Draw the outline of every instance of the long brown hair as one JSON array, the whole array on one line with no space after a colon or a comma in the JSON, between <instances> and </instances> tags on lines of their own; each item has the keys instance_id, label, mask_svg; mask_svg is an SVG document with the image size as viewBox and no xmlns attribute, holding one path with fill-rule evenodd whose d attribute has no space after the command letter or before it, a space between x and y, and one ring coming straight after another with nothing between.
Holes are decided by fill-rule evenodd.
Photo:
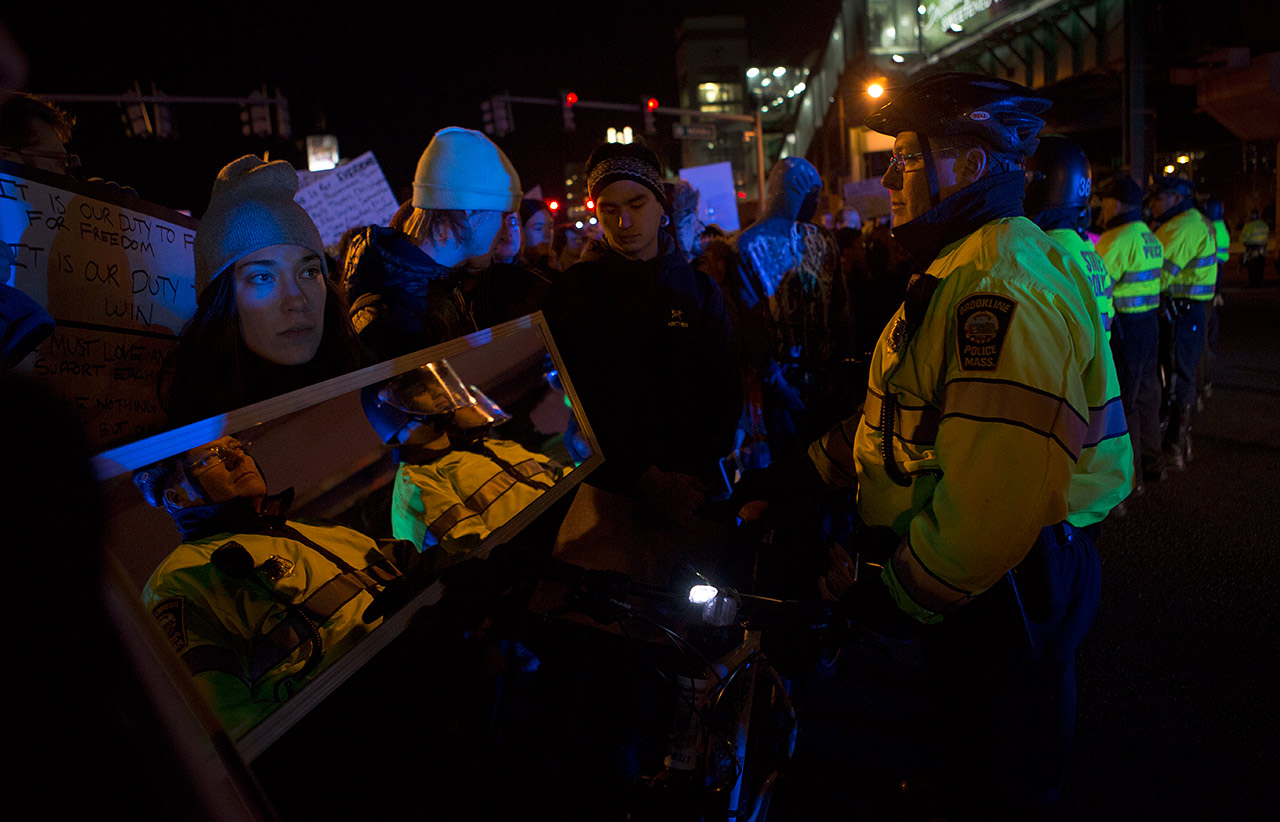
<instances>
[{"instance_id":1,"label":"long brown hair","mask_svg":"<svg viewBox=\"0 0 1280 822\"><path fill-rule=\"evenodd\" d=\"M180 425L219 414L357 369L373 361L357 337L352 326L346 301L330 278L324 277L326 292L322 340L315 356L307 363L291 367L269 363L248 349L243 340L236 304L234 278L229 266L198 296L196 312L182 330L177 344L166 358L158 375L158 395L171 425Z\"/></svg>"}]
</instances>

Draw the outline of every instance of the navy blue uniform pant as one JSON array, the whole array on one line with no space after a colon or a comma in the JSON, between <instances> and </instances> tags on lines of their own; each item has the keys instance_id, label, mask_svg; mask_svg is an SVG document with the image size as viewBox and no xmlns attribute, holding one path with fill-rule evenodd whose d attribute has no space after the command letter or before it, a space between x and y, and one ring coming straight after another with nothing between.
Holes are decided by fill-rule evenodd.
<instances>
[{"instance_id":1,"label":"navy blue uniform pant","mask_svg":"<svg viewBox=\"0 0 1280 822\"><path fill-rule=\"evenodd\" d=\"M1151 310L1141 313L1117 313L1113 324L1111 342L1126 420L1135 454L1135 462L1139 471L1158 468L1162 459L1160 423L1159 324L1157 311Z\"/></svg>"},{"instance_id":2,"label":"navy blue uniform pant","mask_svg":"<svg viewBox=\"0 0 1280 822\"><path fill-rule=\"evenodd\" d=\"M1196 369L1205 345L1206 304L1202 301L1192 300L1177 300L1178 309L1174 325L1174 399L1178 404L1186 406L1194 403L1196 396Z\"/></svg>"},{"instance_id":3,"label":"navy blue uniform pant","mask_svg":"<svg viewBox=\"0 0 1280 822\"><path fill-rule=\"evenodd\" d=\"M1100 562L1089 532L1063 524L1045 528L1015 575L1017 588L1003 581L923 634L926 664L941 708L942 737L945 741L941 776L955 802L948 819L1027 819L1058 800L1072 739L1076 712L1075 652L1091 625L1100 602Z\"/></svg>"}]
</instances>

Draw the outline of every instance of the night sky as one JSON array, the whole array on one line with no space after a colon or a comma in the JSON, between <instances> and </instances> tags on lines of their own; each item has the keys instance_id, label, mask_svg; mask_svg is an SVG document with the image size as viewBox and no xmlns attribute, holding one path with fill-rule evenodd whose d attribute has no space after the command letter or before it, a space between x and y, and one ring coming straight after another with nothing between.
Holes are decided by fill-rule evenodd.
<instances>
[{"instance_id":1,"label":"night sky","mask_svg":"<svg viewBox=\"0 0 1280 822\"><path fill-rule=\"evenodd\" d=\"M783 16L776 3L699 1L638 4L573 3L508 5L491 3L349 4L339 16L317 17L318 5L234 4L214 6L109 3L88 12L74 12L62 5L6 11L3 19L31 64L28 89L36 93L122 93L135 82L175 95L241 96L265 84L288 97L295 141L323 129L338 136L345 158L373 149L398 196L406 193L417 158L435 131L449 125L481 127L480 101L495 93L552 98L561 88L576 91L582 100L629 102L655 96L665 105L676 105L675 30L683 16L731 13L746 15L752 60L799 63L823 43L839 4L834 0L804 3L805 14ZM174 110L178 139L169 143L124 138L114 104L65 104L79 119L74 149L82 156L86 174L135 185L145 199L201 213L216 170L231 159L251 151L303 163L303 153L293 144L241 137L238 111L230 107L181 107ZM529 188L540 182L548 194L560 193L564 163L584 160L609 125L639 125L606 114L577 111L577 133L565 134L559 109L517 106L513 112L515 132L499 140Z\"/></svg>"}]
</instances>

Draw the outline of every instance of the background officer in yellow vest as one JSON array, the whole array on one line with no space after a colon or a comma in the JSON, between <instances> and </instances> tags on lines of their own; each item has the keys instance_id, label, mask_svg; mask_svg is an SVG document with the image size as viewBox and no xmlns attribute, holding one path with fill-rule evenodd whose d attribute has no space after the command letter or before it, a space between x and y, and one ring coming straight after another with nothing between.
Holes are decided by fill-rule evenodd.
<instances>
[{"instance_id":1,"label":"background officer in yellow vest","mask_svg":"<svg viewBox=\"0 0 1280 822\"><path fill-rule=\"evenodd\" d=\"M1262 284L1266 259L1266 249L1270 230L1268 224L1260 218L1258 210L1254 209L1250 213L1250 219L1242 226L1241 241L1245 248L1242 262L1248 273L1249 287L1257 287Z\"/></svg>"},{"instance_id":2,"label":"background officer in yellow vest","mask_svg":"<svg viewBox=\"0 0 1280 822\"><path fill-rule=\"evenodd\" d=\"M1093 545L1093 528L1131 489L1133 464L1115 374L1094 294L1077 260L1023 216L1024 158L1034 153L1049 101L1014 83L978 75L947 73L931 76L895 92L892 100L868 119L867 127L895 137L893 157L881 182L890 194L895 236L923 269L873 351L866 408L811 446L810 459L828 484L857 485L858 509L866 524L892 530L900 541L879 575L865 574L842 599L862 623L883 634L917 630L926 650L930 678L944 705L939 731L947 746L940 776L957 815L1023 819L1057 800L1074 722L1074 653L1096 612L1100 591L1099 561Z\"/></svg>"},{"instance_id":3,"label":"background officer in yellow vest","mask_svg":"<svg viewBox=\"0 0 1280 822\"><path fill-rule=\"evenodd\" d=\"M1164 262L1163 247L1141 218L1142 189L1128 176L1115 176L1100 186L1102 232L1096 248L1106 267L1112 290L1116 313L1112 336L1112 348L1128 427L1137 460L1136 471L1140 484L1165 479L1160 427L1159 322L1160 280Z\"/></svg>"},{"instance_id":4,"label":"background officer in yellow vest","mask_svg":"<svg viewBox=\"0 0 1280 822\"><path fill-rule=\"evenodd\" d=\"M1219 309L1223 304L1221 285L1223 273L1229 258L1230 237L1224 218L1224 209L1221 200L1209 197L1204 204L1204 214L1214 236L1217 252L1217 269L1215 275L1215 296L1206 306L1205 348L1197 370L1197 393L1196 407L1199 412L1212 394L1212 365L1216 355L1219 336Z\"/></svg>"},{"instance_id":5,"label":"background officer in yellow vest","mask_svg":"<svg viewBox=\"0 0 1280 822\"><path fill-rule=\"evenodd\" d=\"M1172 400L1164 444L1167 463L1180 471L1191 456L1190 442L1191 418L1196 396L1196 368L1205 344L1206 305L1214 298L1217 267L1217 244L1202 214L1194 208L1193 187L1189 180L1173 176L1156 178L1148 193L1154 218L1160 223L1155 232L1163 247L1162 298L1168 300L1173 313L1173 373Z\"/></svg>"}]
</instances>

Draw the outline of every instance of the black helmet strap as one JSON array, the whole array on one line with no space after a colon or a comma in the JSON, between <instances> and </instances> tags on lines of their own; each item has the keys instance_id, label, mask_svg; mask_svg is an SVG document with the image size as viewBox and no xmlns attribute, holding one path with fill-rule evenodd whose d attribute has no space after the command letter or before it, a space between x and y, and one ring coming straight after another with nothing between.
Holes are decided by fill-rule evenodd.
<instances>
[{"instance_id":1,"label":"black helmet strap","mask_svg":"<svg viewBox=\"0 0 1280 822\"><path fill-rule=\"evenodd\" d=\"M918 134L921 149L930 192L930 208L938 206L941 202L939 181L933 152L931 146L932 139L922 134Z\"/></svg>"}]
</instances>

